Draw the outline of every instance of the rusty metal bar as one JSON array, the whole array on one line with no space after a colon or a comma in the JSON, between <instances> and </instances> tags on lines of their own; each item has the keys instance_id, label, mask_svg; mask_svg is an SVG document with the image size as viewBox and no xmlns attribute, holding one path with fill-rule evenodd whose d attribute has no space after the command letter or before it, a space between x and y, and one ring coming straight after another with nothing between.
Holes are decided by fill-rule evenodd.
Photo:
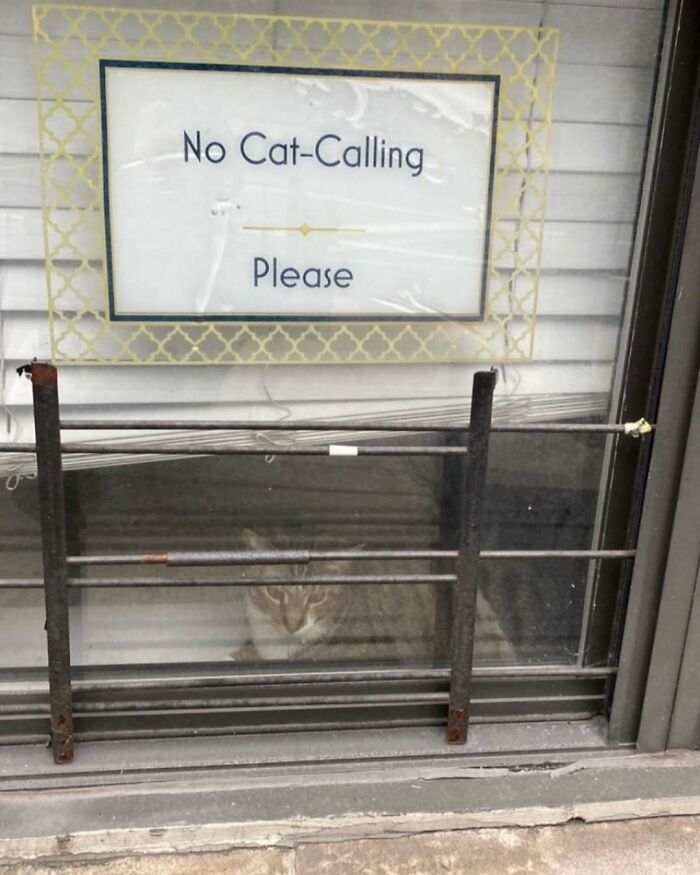
<instances>
[{"instance_id":1,"label":"rusty metal bar","mask_svg":"<svg viewBox=\"0 0 700 875\"><path fill-rule=\"evenodd\" d=\"M315 431L404 432L424 433L435 432L468 432L467 424L373 422L283 421L237 421L215 420L208 421L170 420L139 420L125 421L87 420L61 420L61 428L65 430L146 430L157 431L180 430L205 431L210 430L245 431L295 431L302 430ZM625 425L617 423L553 423L552 422L492 425L491 431L498 432L625 433Z\"/></svg>"},{"instance_id":2,"label":"rusty metal bar","mask_svg":"<svg viewBox=\"0 0 700 875\"><path fill-rule=\"evenodd\" d=\"M137 588L160 587L246 587L292 585L308 586L313 585L399 585L433 583L453 583L457 579L455 574L406 574L404 575L352 575L340 577L323 576L241 579L182 579L151 577L139 578L68 578L68 587L77 589L90 588ZM9 578L0 580L0 589L35 589L43 587L43 580L39 578Z\"/></svg>"},{"instance_id":3,"label":"rusty metal bar","mask_svg":"<svg viewBox=\"0 0 700 875\"><path fill-rule=\"evenodd\" d=\"M174 567L257 565L306 564L315 561L340 560L364 560L441 559L457 557L456 551L438 550L370 550L360 551L354 550L282 550L260 551L237 550L231 551L198 551L137 554L117 554L70 556L66 559L69 565L164 565Z\"/></svg>"},{"instance_id":4,"label":"rusty metal bar","mask_svg":"<svg viewBox=\"0 0 700 875\"><path fill-rule=\"evenodd\" d=\"M56 368L48 364L34 362L27 368L32 382L36 446L37 472L44 578L50 707L51 741L54 761L59 764L71 762L73 758L73 729L71 695L71 678L64 495L63 491L59 418L58 384Z\"/></svg>"},{"instance_id":5,"label":"rusty metal bar","mask_svg":"<svg viewBox=\"0 0 700 875\"><path fill-rule=\"evenodd\" d=\"M355 668L327 670L285 671L242 671L235 674L182 677L161 676L156 679L92 680L76 680L72 686L76 694L95 694L114 691L155 692L162 690L217 688L232 686L285 685L360 682L441 681L450 678L450 668L426 668L418 666L410 666L403 668ZM571 665L486 666L473 668L473 677L480 679L505 680L517 678L605 678L616 673L618 667L579 667Z\"/></svg>"},{"instance_id":6,"label":"rusty metal bar","mask_svg":"<svg viewBox=\"0 0 700 875\"><path fill-rule=\"evenodd\" d=\"M503 560L526 559L531 560L546 559L630 559L635 557L636 553L635 549L609 550L598 550L594 549L586 550L544 550L485 550L480 552L480 560Z\"/></svg>"},{"instance_id":7,"label":"rusty metal bar","mask_svg":"<svg viewBox=\"0 0 700 875\"><path fill-rule=\"evenodd\" d=\"M303 578L213 579L178 579L153 577L141 578L68 578L68 588L146 587L151 586L175 587L218 586L319 585L444 583L454 583L457 579L455 574L429 574L422 575L352 575L341 577L319 576L308 576ZM637 550L500 550L494 551L484 550L479 553L480 560L591 559L619 560L634 559ZM117 556L66 557L69 565L154 564L141 556ZM43 578L0 578L0 589L30 589L43 587ZM439 551L439 558L457 559L457 551ZM266 561L261 564L283 564L289 560L281 560L276 563ZM237 561L233 564L260 564ZM157 564L174 565L175 563L162 562ZM364 558L357 553L353 558ZM93 560L82 563L82 559ZM216 562L220 566L226 563Z\"/></svg>"},{"instance_id":8,"label":"rusty metal bar","mask_svg":"<svg viewBox=\"0 0 700 875\"><path fill-rule=\"evenodd\" d=\"M115 554L68 556L66 561L70 566L93 565L162 565L175 567L301 564L338 559L350 560L457 559L460 551L427 549L423 550L330 550L316 551L300 550L248 551L244 550L230 551L157 552L141 554ZM483 560L534 559L625 559L634 558L635 550L510 550L479 551L479 558Z\"/></svg>"},{"instance_id":9,"label":"rusty metal bar","mask_svg":"<svg viewBox=\"0 0 700 875\"><path fill-rule=\"evenodd\" d=\"M377 456L387 457L396 456L438 456L465 455L468 451L463 447L437 446L380 446L326 445L303 447L279 447L275 446L237 447L228 446L218 447L188 443L176 446L157 446L140 444L118 445L104 445L88 442L75 442L62 445L61 452L65 455L131 455L214 456L244 455L261 456L328 456L332 457ZM36 451L36 445L30 443L0 444L0 452L24 453L32 453Z\"/></svg>"},{"instance_id":10,"label":"rusty metal bar","mask_svg":"<svg viewBox=\"0 0 700 875\"><path fill-rule=\"evenodd\" d=\"M468 440L469 456L462 496L460 540L456 568L458 581L453 588L453 619L451 639L451 666L449 703L446 734L448 743L464 744L467 738L471 690L479 559L479 546L483 499L485 488L493 397L497 376L493 369L487 372L478 372L474 375Z\"/></svg>"},{"instance_id":11,"label":"rusty metal bar","mask_svg":"<svg viewBox=\"0 0 700 875\"><path fill-rule=\"evenodd\" d=\"M122 712L227 710L313 707L327 705L342 705L407 704L406 692L352 693L296 695L252 696L244 698L237 694L233 697L215 696L210 697L192 696L172 697L169 690L167 698L144 699L139 697L132 699L100 701L75 701L74 706L75 715ZM0 716L36 715L49 710L43 703L17 703L0 704ZM449 696L446 690L413 692L409 695L411 704L422 704L432 702L447 703ZM602 688L600 693L584 693L577 695L566 693L548 696L538 694L536 702L555 701L564 698L568 701L577 700L605 699L605 694ZM519 701L515 696L481 699L491 703Z\"/></svg>"}]
</instances>

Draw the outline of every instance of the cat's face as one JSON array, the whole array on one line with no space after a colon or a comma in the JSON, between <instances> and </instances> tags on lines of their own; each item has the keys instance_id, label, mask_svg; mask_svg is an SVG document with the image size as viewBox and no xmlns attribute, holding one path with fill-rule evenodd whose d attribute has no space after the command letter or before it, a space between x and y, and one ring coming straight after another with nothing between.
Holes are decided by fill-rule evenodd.
<instances>
[{"instance_id":1,"label":"cat's face","mask_svg":"<svg viewBox=\"0 0 700 875\"><path fill-rule=\"evenodd\" d=\"M314 586L292 585L278 586L271 585L251 588L249 592L249 598L252 604L269 619L272 625L279 629L280 633L289 635L302 632L315 626L324 625L338 614L344 600L343 593L345 588L341 586Z\"/></svg>"},{"instance_id":2,"label":"cat's face","mask_svg":"<svg viewBox=\"0 0 700 875\"><path fill-rule=\"evenodd\" d=\"M308 565L271 566L263 571L265 578L297 578L300 584L273 585L250 587L248 591L249 604L257 618L263 620L282 636L296 636L313 638L329 628L342 614L350 589L342 585L301 585L308 572ZM247 549L261 551L275 549L275 544L247 528L243 533ZM347 572L350 562L324 562L317 573L326 576L339 576Z\"/></svg>"}]
</instances>

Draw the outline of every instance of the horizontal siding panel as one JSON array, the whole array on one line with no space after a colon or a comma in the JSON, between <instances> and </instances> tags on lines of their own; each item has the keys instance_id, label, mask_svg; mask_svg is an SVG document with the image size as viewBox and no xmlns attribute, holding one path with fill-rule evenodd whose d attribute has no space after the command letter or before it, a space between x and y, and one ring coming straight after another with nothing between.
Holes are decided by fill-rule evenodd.
<instances>
[{"instance_id":1,"label":"horizontal siding panel","mask_svg":"<svg viewBox=\"0 0 700 875\"><path fill-rule=\"evenodd\" d=\"M548 6L576 6L595 7L600 6L604 7L615 6L613 7L633 10L662 10L664 6L665 0L543 0Z\"/></svg>"},{"instance_id":2,"label":"horizontal siding panel","mask_svg":"<svg viewBox=\"0 0 700 875\"><path fill-rule=\"evenodd\" d=\"M42 204L41 163L38 155L24 154L19 155L7 154L0 154L0 207L28 207L39 208ZM70 204L76 207L88 206L101 196L101 175L98 162L94 160L56 158L51 165L51 181L48 194L54 201L61 196L57 189L69 186L69 194ZM80 168L81 177L79 181L75 181L76 169Z\"/></svg>"},{"instance_id":3,"label":"horizontal siding panel","mask_svg":"<svg viewBox=\"0 0 700 875\"><path fill-rule=\"evenodd\" d=\"M4 98L0 98L0 153L23 154L29 154L33 155L39 153L38 121L38 108L35 100L16 100ZM0 78L0 93L2 93L2 82Z\"/></svg>"},{"instance_id":4,"label":"horizontal siding panel","mask_svg":"<svg viewBox=\"0 0 700 875\"><path fill-rule=\"evenodd\" d=\"M639 178L634 174L582 174L559 172L550 175L547 180L546 217L549 221L558 220L582 221L631 222L635 218L639 189ZM535 209L538 203L531 190L526 190L523 209L526 213Z\"/></svg>"},{"instance_id":5,"label":"horizontal siding panel","mask_svg":"<svg viewBox=\"0 0 700 875\"><path fill-rule=\"evenodd\" d=\"M646 134L645 128L638 126L619 126L576 123L557 123L552 126L549 165L550 171L561 172L615 173L630 173L637 174L641 173Z\"/></svg>"},{"instance_id":6,"label":"horizontal siding panel","mask_svg":"<svg viewBox=\"0 0 700 875\"><path fill-rule=\"evenodd\" d=\"M568 121L644 125L649 115L655 69L651 66L639 68L558 64L554 88L553 117L555 121Z\"/></svg>"},{"instance_id":7,"label":"horizontal siding panel","mask_svg":"<svg viewBox=\"0 0 700 875\"><path fill-rule=\"evenodd\" d=\"M551 269L608 270L627 270L631 248L633 228L631 224L601 224L552 222L545 224L543 242L542 267Z\"/></svg>"},{"instance_id":8,"label":"horizontal siding panel","mask_svg":"<svg viewBox=\"0 0 700 875\"><path fill-rule=\"evenodd\" d=\"M541 316L537 321L535 330L534 353L534 360L577 361L585 363L591 362L610 361L614 360L619 328L616 320L581 319L576 321L562 320L550 320Z\"/></svg>"},{"instance_id":9,"label":"horizontal siding panel","mask_svg":"<svg viewBox=\"0 0 700 875\"><path fill-rule=\"evenodd\" d=\"M0 208L0 259L15 260L36 260L45 258L43 238L42 217L41 211L37 209L6 209Z\"/></svg>"},{"instance_id":10,"label":"horizontal siding panel","mask_svg":"<svg viewBox=\"0 0 700 875\"><path fill-rule=\"evenodd\" d=\"M38 156L10 155L0 154L0 207L31 207L35 208L41 206L41 195L40 168Z\"/></svg>"},{"instance_id":11,"label":"horizontal siding panel","mask_svg":"<svg viewBox=\"0 0 700 875\"><path fill-rule=\"evenodd\" d=\"M4 313L1 324L3 353L5 358L29 361L35 357L39 359L46 359L50 357L49 329L47 314L41 313Z\"/></svg>"},{"instance_id":12,"label":"horizontal siding panel","mask_svg":"<svg viewBox=\"0 0 700 875\"><path fill-rule=\"evenodd\" d=\"M47 311L47 288L45 268L43 261L21 263L5 263L0 270L0 311L6 312L15 311Z\"/></svg>"},{"instance_id":13,"label":"horizontal siding panel","mask_svg":"<svg viewBox=\"0 0 700 875\"><path fill-rule=\"evenodd\" d=\"M609 6L593 7L582 5L547 5L545 12L543 25L560 29L559 60L563 63L592 65L596 64L643 67L652 66L657 55L662 16L660 11L647 11Z\"/></svg>"},{"instance_id":14,"label":"horizontal siding panel","mask_svg":"<svg viewBox=\"0 0 700 875\"><path fill-rule=\"evenodd\" d=\"M572 222L546 222L543 230L541 267L546 270L618 271L627 269L631 246L633 226L629 224ZM526 234L520 238L519 255L525 260L535 259L536 254L532 237ZM512 258L497 255L494 260L497 267L507 268L512 265Z\"/></svg>"},{"instance_id":15,"label":"horizontal siding panel","mask_svg":"<svg viewBox=\"0 0 700 875\"><path fill-rule=\"evenodd\" d=\"M554 315L563 316L593 315L606 316L619 316L622 310L627 283L626 276L592 276L584 274L579 276L561 275L546 275L540 277L538 292L537 309L538 316ZM516 293L520 287L516 281ZM522 285L527 281L519 280Z\"/></svg>"},{"instance_id":16,"label":"horizontal siding panel","mask_svg":"<svg viewBox=\"0 0 700 875\"><path fill-rule=\"evenodd\" d=\"M256 367L135 367L131 368L75 366L61 368L60 391L64 416L84 414L86 404L102 416L110 412L119 420L132 416L188 416L196 406L196 417L278 418L283 414L267 397L265 387L278 404L292 404L294 417L331 415L329 404L336 401L339 415L361 400L363 408L380 416L388 405L407 407L422 400L428 407L457 400L462 386L466 397L476 365L442 365L389 366L373 368L371 381L366 366L264 368ZM507 382L499 381L498 396L514 394L517 384L517 396L609 392L612 362L534 362L506 366ZM15 362L9 358L5 377L5 403L13 409L31 406L31 386L8 369ZM222 398L231 395L230 385L235 385L235 403L222 403ZM105 403L105 386L109 388L109 404ZM24 363L26 358L16 359L17 365Z\"/></svg>"},{"instance_id":17,"label":"horizontal siding panel","mask_svg":"<svg viewBox=\"0 0 700 875\"><path fill-rule=\"evenodd\" d=\"M22 98L35 97L37 92L36 78L33 55L33 42L31 38L27 37L1 36L0 41L0 95L4 98Z\"/></svg>"},{"instance_id":18,"label":"horizontal siding panel","mask_svg":"<svg viewBox=\"0 0 700 875\"><path fill-rule=\"evenodd\" d=\"M403 0L362 0L352 5L352 18L422 21L448 23L520 25L534 26L538 24L540 3L520 0L452 0L448 4L435 0L407 3ZM333 18L349 18L347 0L324 0L317 14ZM303 0L290 0L284 7L284 15L309 15L309 4Z\"/></svg>"}]
</instances>

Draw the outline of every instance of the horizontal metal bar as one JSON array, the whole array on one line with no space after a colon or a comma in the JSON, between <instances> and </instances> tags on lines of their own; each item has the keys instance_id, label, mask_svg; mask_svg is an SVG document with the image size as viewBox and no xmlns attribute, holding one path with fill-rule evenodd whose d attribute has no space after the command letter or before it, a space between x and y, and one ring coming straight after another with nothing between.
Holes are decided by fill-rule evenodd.
<instances>
[{"instance_id":1,"label":"horizontal metal bar","mask_svg":"<svg viewBox=\"0 0 700 875\"><path fill-rule=\"evenodd\" d=\"M320 706L398 704L411 705L449 702L449 690L429 692L411 692L410 697L405 693L367 693L290 696L281 695L262 697L238 698L225 698L137 699L121 701L74 701L73 714L88 714L121 712L227 710L260 709L294 709ZM574 694L563 692L555 695L545 695L474 698L472 703L507 704L524 701L543 702L601 699L605 697L604 692ZM48 713L48 703L15 703L0 704L0 716L36 715Z\"/></svg>"},{"instance_id":2,"label":"horizontal metal bar","mask_svg":"<svg viewBox=\"0 0 700 875\"><path fill-rule=\"evenodd\" d=\"M215 420L194 422L187 420L139 420L125 421L87 420L61 420L62 430L190 430L195 431L218 430L241 431L296 431L300 430L317 431L414 432L418 433L441 432L468 432L468 424L438 424L379 422L285 421L235 421ZM625 424L609 423L543 423L504 424L492 426L492 431L502 432L625 433Z\"/></svg>"},{"instance_id":3,"label":"horizontal metal bar","mask_svg":"<svg viewBox=\"0 0 700 875\"><path fill-rule=\"evenodd\" d=\"M504 433L596 433L611 434L619 433L628 434L626 423L550 423L545 422L540 423L515 424L511 425L505 424L492 426L492 431ZM649 424L651 430L655 430L655 425Z\"/></svg>"},{"instance_id":4,"label":"horizontal metal bar","mask_svg":"<svg viewBox=\"0 0 700 875\"><path fill-rule=\"evenodd\" d=\"M333 550L315 551L311 550L263 551L205 551L135 554L118 554L71 556L67 557L68 565L132 565L153 564L177 567L294 564L305 564L315 561L342 560L364 561L369 560L434 559L457 559L458 550ZM636 550L485 550L480 552L480 559L485 560L534 559L625 559L634 558Z\"/></svg>"},{"instance_id":5,"label":"horizontal metal bar","mask_svg":"<svg viewBox=\"0 0 700 875\"><path fill-rule=\"evenodd\" d=\"M74 702L73 713L135 712L144 711L257 709L313 707L327 705L408 704L406 693L367 694L358 693L333 695L276 696L241 698L211 698L161 699L118 701ZM12 703L7 705L0 704L0 716L27 714L48 713L48 704L34 704ZM446 691L411 693L410 703L447 702L448 695Z\"/></svg>"},{"instance_id":6,"label":"horizontal metal bar","mask_svg":"<svg viewBox=\"0 0 700 875\"><path fill-rule=\"evenodd\" d=\"M140 729L127 729L76 731L75 737L78 742L150 740L168 738L184 738L227 737L242 734L278 733L281 727L276 720L267 725L251 724L243 727L239 725L221 726L192 726L176 728L152 727L144 727ZM400 728L436 725L437 721L432 717L405 717L384 719L380 716L373 720L369 719L363 720L347 719L336 721L327 720L301 721L294 723L284 723L283 728L284 733L298 732L321 731L328 732L351 729L359 731L380 728ZM0 744L4 743L0 735Z\"/></svg>"},{"instance_id":7,"label":"horizontal metal bar","mask_svg":"<svg viewBox=\"0 0 700 875\"><path fill-rule=\"evenodd\" d=\"M161 455L184 456L227 456L242 455L265 456L336 456L343 457L366 456L440 456L467 455L467 447L453 446L347 446L352 452L334 451L333 445L298 447L235 447L231 446L217 447L195 444L157 446L133 443L127 446L103 445L87 442L76 442L61 445L62 455ZM0 452L17 452L35 453L35 445L31 443L0 444Z\"/></svg>"},{"instance_id":8,"label":"horizontal metal bar","mask_svg":"<svg viewBox=\"0 0 700 875\"><path fill-rule=\"evenodd\" d=\"M455 558L458 551L448 550L389 550L328 550L210 551L174 552L138 554L115 554L70 556L66 559L69 565L132 565L153 564L177 567L256 565L305 564L315 561L342 560L447 559Z\"/></svg>"},{"instance_id":9,"label":"horizontal metal bar","mask_svg":"<svg viewBox=\"0 0 700 875\"><path fill-rule=\"evenodd\" d=\"M68 586L75 589L90 588L137 588L160 587L196 587L200 586L227 587L249 587L289 585L364 585L368 584L397 585L433 583L452 583L457 579L455 574L406 574L404 575L352 575L340 577L318 576L253 579L179 579L152 577L140 578L69 578ZM43 587L43 578L0 578L0 589L39 589Z\"/></svg>"},{"instance_id":10,"label":"horizontal metal bar","mask_svg":"<svg viewBox=\"0 0 700 875\"><path fill-rule=\"evenodd\" d=\"M393 422L343 422L321 421L255 421L199 420L195 421L183 420L141 420L121 421L99 420L68 420L61 420L61 430L190 430L195 431L218 430L241 431L295 431L299 430L320 431L374 431L397 432L444 432L465 430L465 426L455 425L428 425L424 423L405 424Z\"/></svg>"},{"instance_id":11,"label":"horizontal metal bar","mask_svg":"<svg viewBox=\"0 0 700 875\"><path fill-rule=\"evenodd\" d=\"M160 689L187 689L218 688L232 686L297 685L327 683L368 682L449 680L450 668L429 668L411 667L398 669L387 668L293 671L245 672L235 674L151 679L133 679L96 681L74 680L73 689L80 694L93 694L110 691L156 691ZM557 678L562 679L591 678L606 678L616 673L617 667L587 667L548 665L524 665L520 666L493 666L475 667L474 678L492 680Z\"/></svg>"},{"instance_id":12,"label":"horizontal metal bar","mask_svg":"<svg viewBox=\"0 0 700 875\"><path fill-rule=\"evenodd\" d=\"M486 550L480 552L480 559L485 560L539 559L633 559L637 551L633 549L615 550L544 550Z\"/></svg>"}]
</instances>

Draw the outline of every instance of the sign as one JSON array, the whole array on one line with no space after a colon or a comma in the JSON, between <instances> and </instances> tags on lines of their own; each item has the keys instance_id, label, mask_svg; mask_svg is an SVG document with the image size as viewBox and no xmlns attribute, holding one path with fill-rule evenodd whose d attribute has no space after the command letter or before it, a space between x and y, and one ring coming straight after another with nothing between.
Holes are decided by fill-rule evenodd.
<instances>
[{"instance_id":1,"label":"sign","mask_svg":"<svg viewBox=\"0 0 700 875\"><path fill-rule=\"evenodd\" d=\"M489 260L492 197L500 76L494 75L442 74L101 60L102 149L109 316L112 321L225 322L335 322L478 321L484 318Z\"/></svg>"},{"instance_id":2,"label":"sign","mask_svg":"<svg viewBox=\"0 0 700 875\"><path fill-rule=\"evenodd\" d=\"M33 10L51 356L60 365L160 366L375 365L526 362L533 358L544 237L552 105L559 33L552 27L414 20L398 21L94 6L38 5Z\"/></svg>"}]
</instances>

